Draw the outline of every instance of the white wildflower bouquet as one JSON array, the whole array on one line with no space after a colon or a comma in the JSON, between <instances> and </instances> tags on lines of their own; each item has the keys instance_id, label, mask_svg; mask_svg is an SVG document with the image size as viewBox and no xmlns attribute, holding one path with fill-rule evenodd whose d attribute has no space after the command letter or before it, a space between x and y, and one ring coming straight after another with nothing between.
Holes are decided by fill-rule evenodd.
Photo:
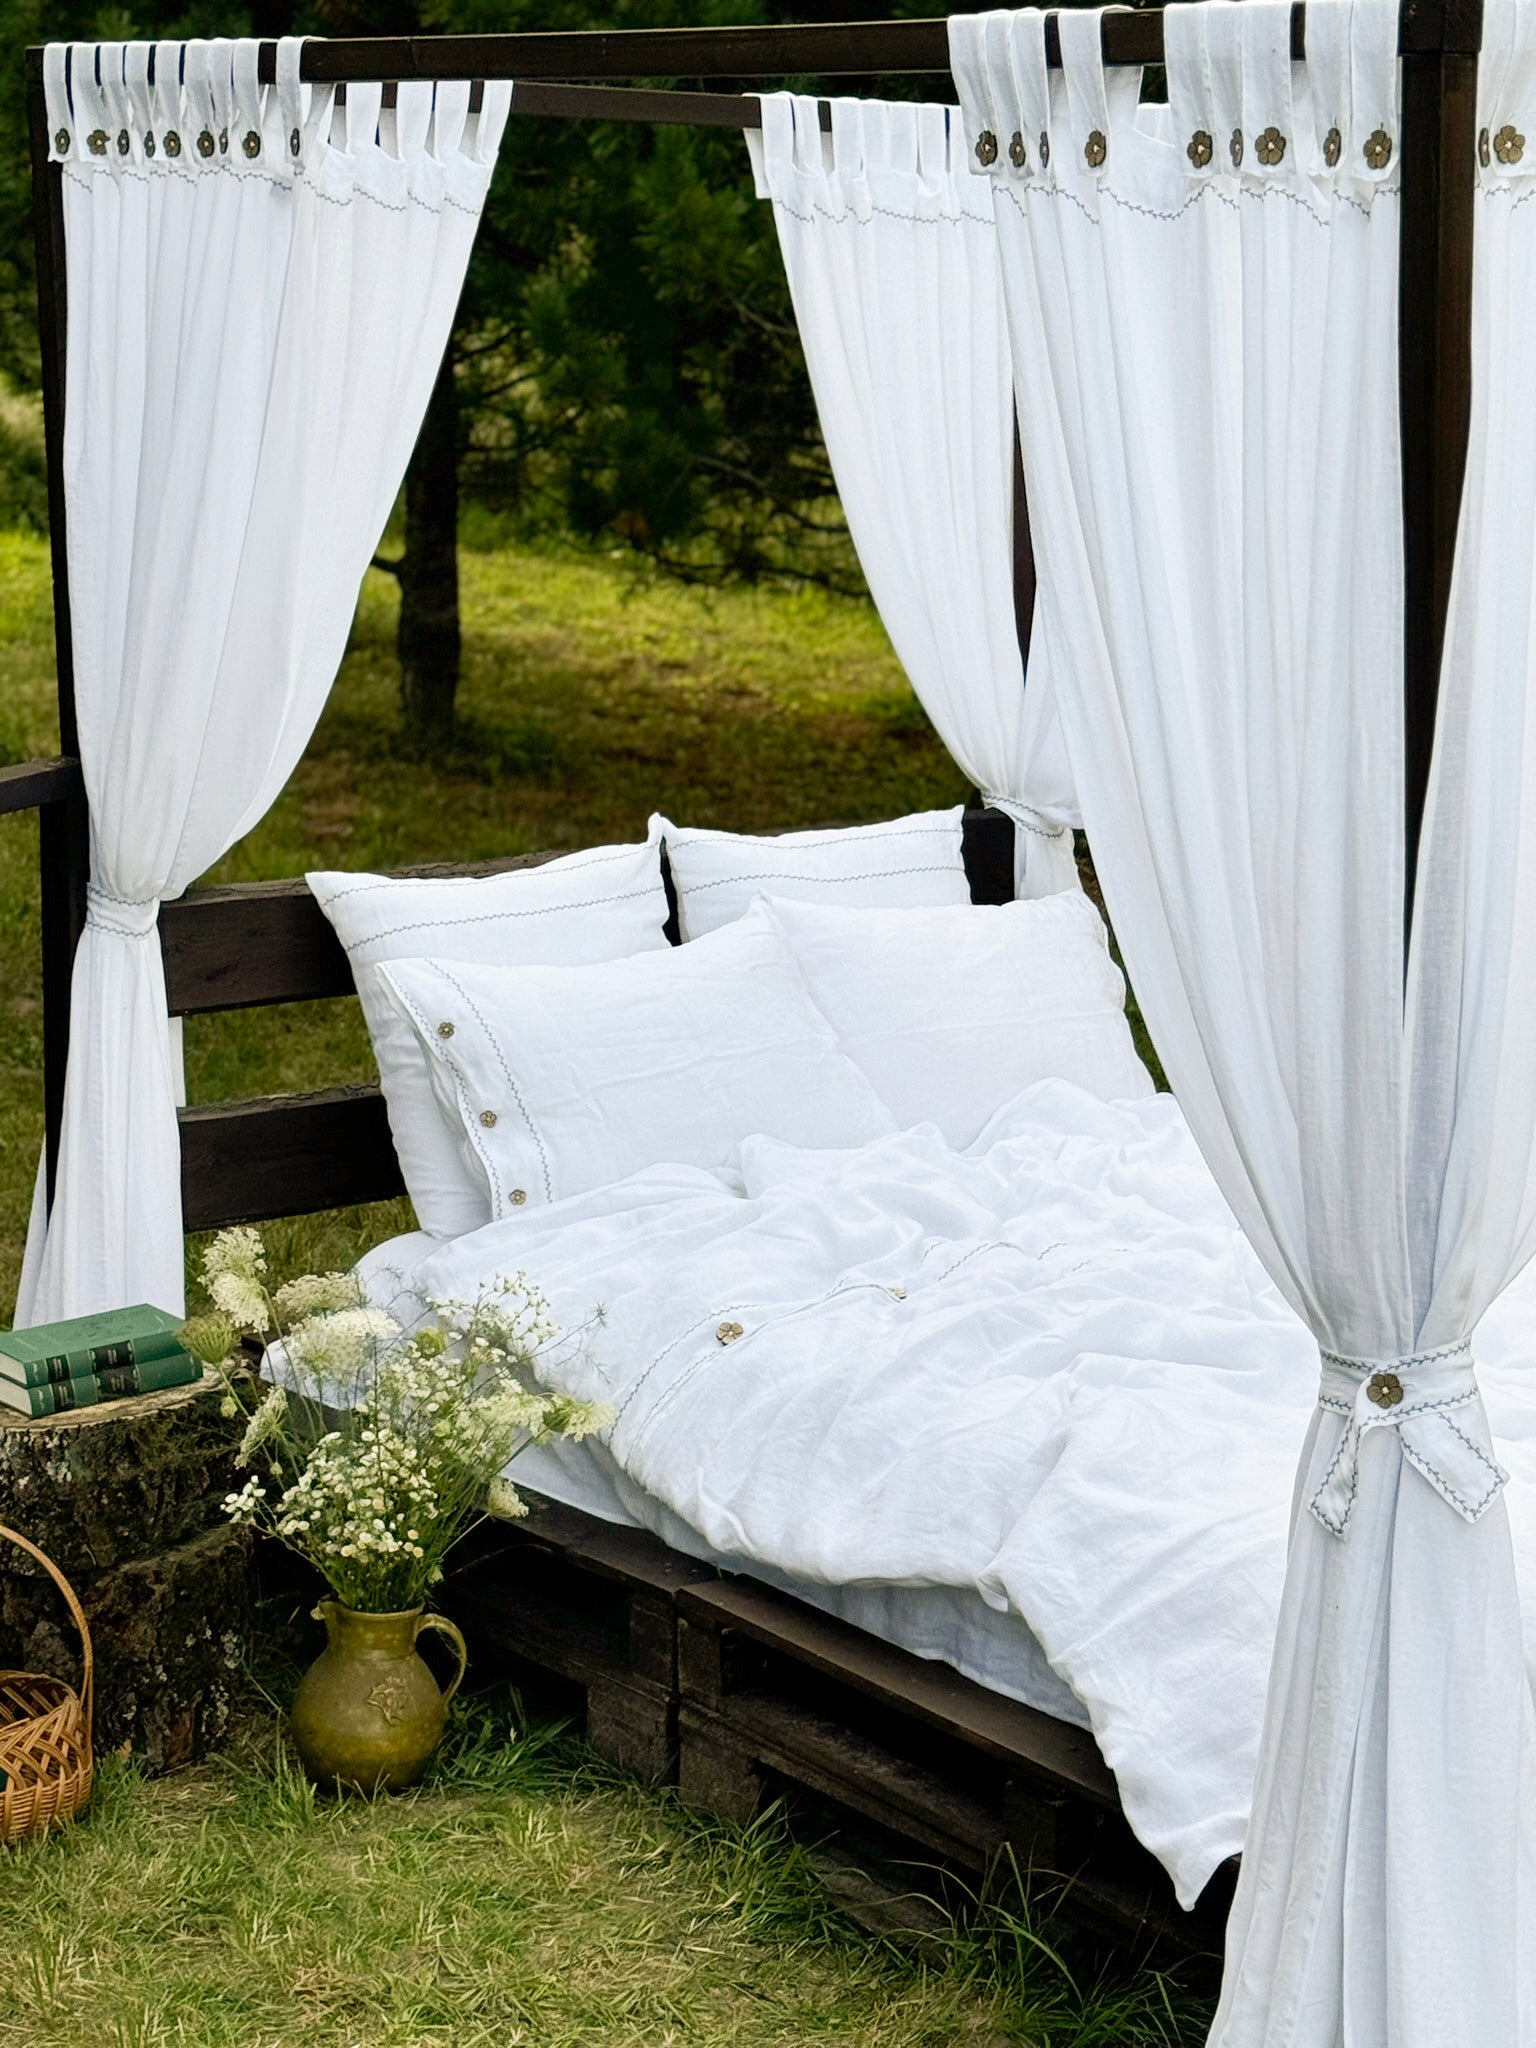
<instances>
[{"instance_id":1,"label":"white wildflower bouquet","mask_svg":"<svg viewBox=\"0 0 1536 2048\"><path fill-rule=\"evenodd\" d=\"M183 1324L182 1343L224 1375L226 1414L246 1418L239 1458L251 1476L224 1504L232 1519L261 1527L313 1562L341 1602L359 1612L398 1612L418 1607L442 1573L445 1553L485 1513L514 1518L527 1510L503 1470L523 1447L558 1435L578 1439L611 1420L609 1410L540 1388L532 1372L538 1353L559 1335L546 1298L524 1272L500 1280L475 1302L431 1299L422 1304L436 1319L410 1334L387 1312L368 1306L350 1273L308 1275L267 1291L265 1245L249 1226L222 1231L205 1252L201 1273L213 1307ZM234 1350L245 1335L281 1341L280 1385L265 1386L234 1370Z\"/></svg>"}]
</instances>

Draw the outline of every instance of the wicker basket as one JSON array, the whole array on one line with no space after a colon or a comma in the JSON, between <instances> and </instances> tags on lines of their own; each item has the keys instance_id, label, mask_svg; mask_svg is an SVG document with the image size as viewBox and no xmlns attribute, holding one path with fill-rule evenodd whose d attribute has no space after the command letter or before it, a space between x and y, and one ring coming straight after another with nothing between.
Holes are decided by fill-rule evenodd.
<instances>
[{"instance_id":1,"label":"wicker basket","mask_svg":"<svg viewBox=\"0 0 1536 2048\"><path fill-rule=\"evenodd\" d=\"M79 1633L83 1648L83 1679L79 1695L61 1680L39 1674L0 1670L0 1845L20 1841L74 1817L87 1802L92 1784L93 1649L85 1616L75 1593L57 1567L33 1543L0 1524L0 1538L15 1544L36 1560L56 1583Z\"/></svg>"}]
</instances>

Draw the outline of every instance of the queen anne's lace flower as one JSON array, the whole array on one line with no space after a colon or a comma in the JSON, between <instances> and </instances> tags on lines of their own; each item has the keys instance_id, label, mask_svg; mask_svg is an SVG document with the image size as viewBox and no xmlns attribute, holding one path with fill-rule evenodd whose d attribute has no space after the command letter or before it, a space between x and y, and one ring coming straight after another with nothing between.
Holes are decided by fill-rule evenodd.
<instances>
[{"instance_id":1,"label":"queen anne's lace flower","mask_svg":"<svg viewBox=\"0 0 1536 2048\"><path fill-rule=\"evenodd\" d=\"M249 1420L238 1454L239 1463L249 1464L259 1448L276 1437L282 1427L287 1411L287 1392L277 1387L266 1395Z\"/></svg>"},{"instance_id":2,"label":"queen anne's lace flower","mask_svg":"<svg viewBox=\"0 0 1536 2048\"><path fill-rule=\"evenodd\" d=\"M265 1250L259 1231L245 1224L222 1231L213 1238L203 1254L202 1269L204 1281L211 1288L214 1278L221 1274L232 1274L254 1282L266 1273Z\"/></svg>"},{"instance_id":3,"label":"queen anne's lace flower","mask_svg":"<svg viewBox=\"0 0 1536 2048\"><path fill-rule=\"evenodd\" d=\"M363 1295L355 1274L340 1272L300 1276L278 1288L272 1300L280 1324L290 1326L319 1313L357 1308L363 1306Z\"/></svg>"},{"instance_id":4,"label":"queen anne's lace flower","mask_svg":"<svg viewBox=\"0 0 1536 2048\"><path fill-rule=\"evenodd\" d=\"M526 1517L529 1511L527 1504L514 1485L504 1476L499 1476L491 1481L487 1495L487 1511L492 1516L501 1519L517 1519Z\"/></svg>"},{"instance_id":5,"label":"queen anne's lace flower","mask_svg":"<svg viewBox=\"0 0 1536 2048\"><path fill-rule=\"evenodd\" d=\"M265 1332L269 1326L269 1304L264 1290L258 1282L243 1274L232 1271L222 1271L213 1275L209 1282L209 1290L216 1306L238 1331Z\"/></svg>"}]
</instances>

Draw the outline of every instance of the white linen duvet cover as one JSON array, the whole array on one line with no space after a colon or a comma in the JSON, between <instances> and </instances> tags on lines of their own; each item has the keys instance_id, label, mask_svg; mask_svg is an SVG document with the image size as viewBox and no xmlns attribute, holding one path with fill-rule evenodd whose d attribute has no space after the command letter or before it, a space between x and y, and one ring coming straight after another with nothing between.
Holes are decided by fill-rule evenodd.
<instances>
[{"instance_id":1,"label":"white linen duvet cover","mask_svg":"<svg viewBox=\"0 0 1536 2048\"><path fill-rule=\"evenodd\" d=\"M829 1588L825 1604L857 1621L861 1590L877 1607L886 1588L951 1589L948 1625L976 1598L1021 1619L1085 1711L1135 1829L1191 1904L1219 1862L1242 1847L1285 1549L1291 1478L1317 1393L1317 1352L1243 1241L1170 1096L1111 1104L1055 1079L1028 1088L961 1154L927 1125L834 1153L749 1140L734 1171L662 1167L430 1247L382 1245L361 1267L371 1298L397 1305L402 1285L434 1295L473 1295L496 1274L525 1267L549 1293L566 1335L546 1359L551 1382L617 1409L608 1439L620 1507L672 1540L786 1584Z\"/></svg>"}]
</instances>

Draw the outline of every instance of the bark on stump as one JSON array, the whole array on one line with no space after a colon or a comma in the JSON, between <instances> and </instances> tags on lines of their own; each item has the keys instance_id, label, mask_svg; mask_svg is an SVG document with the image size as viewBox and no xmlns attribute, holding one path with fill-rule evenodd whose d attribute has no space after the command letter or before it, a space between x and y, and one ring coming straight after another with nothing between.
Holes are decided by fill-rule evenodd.
<instances>
[{"instance_id":1,"label":"bark on stump","mask_svg":"<svg viewBox=\"0 0 1536 2048\"><path fill-rule=\"evenodd\" d=\"M151 1772L175 1768L203 1754L223 1737L243 1693L247 1635L247 1535L224 1520L220 1504L237 1483L233 1457L235 1426L219 1413L220 1385L209 1375L202 1383L49 1418L0 1417L0 1520L28 1536L51 1556L74 1584L90 1623L97 1657L96 1748L131 1754ZM79 1647L55 1589L24 1554L0 1546L0 1666L49 1672L78 1684Z\"/></svg>"}]
</instances>

